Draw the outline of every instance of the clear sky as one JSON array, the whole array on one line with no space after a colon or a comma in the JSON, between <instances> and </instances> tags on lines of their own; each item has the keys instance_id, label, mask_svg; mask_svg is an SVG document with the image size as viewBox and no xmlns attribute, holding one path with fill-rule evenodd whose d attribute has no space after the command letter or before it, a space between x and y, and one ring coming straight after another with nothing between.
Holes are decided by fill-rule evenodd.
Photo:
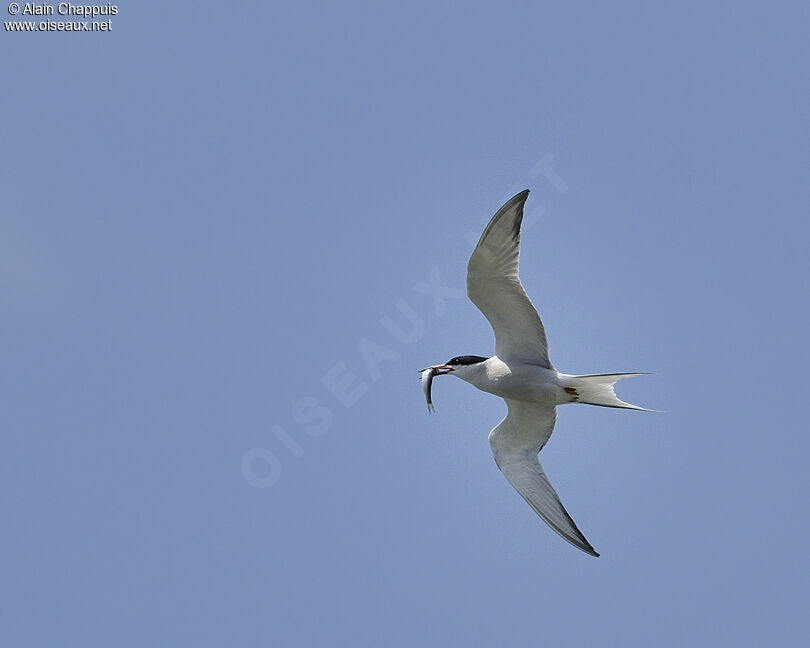
<instances>
[{"instance_id":1,"label":"clear sky","mask_svg":"<svg viewBox=\"0 0 810 648\"><path fill-rule=\"evenodd\" d=\"M1 416L0 643L10 646L711 646L807 646L810 632L808 352L810 21L807 2L763 3L362 3L250 2L122 2L108 33L0 33L3 67L0 238ZM485 223L506 198L529 187L521 275L549 331L552 362L566 373L654 372L619 385L620 396L664 415L575 406L560 408L556 431L540 458L569 511L602 557L594 559L569 546L537 518L497 471L486 436L506 411L503 402L451 377L434 382L435 415L427 414L416 371L456 355L492 353L493 337L484 317L462 295L467 258Z\"/></svg>"}]
</instances>

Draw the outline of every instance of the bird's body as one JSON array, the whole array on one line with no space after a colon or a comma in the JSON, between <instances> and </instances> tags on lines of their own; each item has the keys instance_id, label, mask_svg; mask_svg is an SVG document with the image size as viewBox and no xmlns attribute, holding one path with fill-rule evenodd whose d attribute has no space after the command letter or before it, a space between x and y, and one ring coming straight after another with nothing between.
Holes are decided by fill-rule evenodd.
<instances>
[{"instance_id":1,"label":"bird's body","mask_svg":"<svg viewBox=\"0 0 810 648\"><path fill-rule=\"evenodd\" d=\"M492 357L460 356L427 369L423 379L430 409L430 383L434 375L453 374L483 391L502 397L508 406L507 416L489 433L489 441L496 463L507 479L537 513L562 537L586 553L598 556L564 508L536 456L551 436L556 420L556 407L570 402L638 410L643 408L621 401L615 394L613 384L636 373L581 375L559 373L550 362L545 331L540 317L523 289L518 276L520 233L524 205L529 193L527 189L508 201L495 215L486 228L468 264L467 291L469 297L490 321L496 337L495 353Z\"/></svg>"},{"instance_id":2,"label":"bird's body","mask_svg":"<svg viewBox=\"0 0 810 648\"><path fill-rule=\"evenodd\" d=\"M546 404L552 406L573 402L573 396L565 391L565 387L570 387L570 378L552 369L523 363L518 361L504 361L494 355L483 362L466 366L462 371L456 370L454 375L484 391L506 399Z\"/></svg>"}]
</instances>

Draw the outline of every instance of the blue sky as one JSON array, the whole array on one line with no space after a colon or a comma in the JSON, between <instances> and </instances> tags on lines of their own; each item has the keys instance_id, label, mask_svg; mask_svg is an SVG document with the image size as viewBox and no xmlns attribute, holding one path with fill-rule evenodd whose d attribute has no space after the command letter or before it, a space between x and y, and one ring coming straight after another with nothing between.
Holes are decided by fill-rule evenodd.
<instances>
[{"instance_id":1,"label":"blue sky","mask_svg":"<svg viewBox=\"0 0 810 648\"><path fill-rule=\"evenodd\" d=\"M0 36L4 73L0 231L2 532L0 637L6 646L354 646L805 645L808 640L808 343L808 104L807 3L552 4L546 3L239 3L121 3L108 34L7 33ZM620 386L619 395L665 414L565 406L542 460L566 506L602 557L591 559L561 540L532 513L495 467L485 437L504 414L503 402L449 377L434 383L435 415L427 415L416 371L456 355L492 353L493 337L483 316L460 294L472 241L505 198L530 188L520 274L548 329L552 361L567 373L653 371Z\"/></svg>"}]
</instances>

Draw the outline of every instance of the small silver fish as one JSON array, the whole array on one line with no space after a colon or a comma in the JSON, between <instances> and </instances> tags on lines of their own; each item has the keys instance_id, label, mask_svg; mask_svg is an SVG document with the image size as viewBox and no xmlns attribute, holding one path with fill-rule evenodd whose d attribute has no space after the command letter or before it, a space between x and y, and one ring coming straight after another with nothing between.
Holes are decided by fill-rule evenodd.
<instances>
[{"instance_id":1,"label":"small silver fish","mask_svg":"<svg viewBox=\"0 0 810 648\"><path fill-rule=\"evenodd\" d=\"M424 394L425 394L428 410L430 412L435 412L431 397L431 391L433 379L438 372L434 367L429 367L421 371L421 382Z\"/></svg>"}]
</instances>

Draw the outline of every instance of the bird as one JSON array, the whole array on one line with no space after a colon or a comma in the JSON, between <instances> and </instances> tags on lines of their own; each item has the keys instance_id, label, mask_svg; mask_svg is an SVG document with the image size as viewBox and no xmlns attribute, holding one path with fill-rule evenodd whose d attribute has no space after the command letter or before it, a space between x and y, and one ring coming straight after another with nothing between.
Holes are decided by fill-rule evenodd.
<instances>
[{"instance_id":1,"label":"bird","mask_svg":"<svg viewBox=\"0 0 810 648\"><path fill-rule=\"evenodd\" d=\"M523 288L519 276L520 239L524 208L529 192L528 188L514 196L498 210L484 230L469 260L466 283L467 295L489 321L495 335L495 353L490 357L471 355L456 356L445 363L427 367L430 376L451 375L471 384L480 390L504 398L508 413L489 433L488 440L497 466L508 481L530 506L557 534L577 548L594 557L599 556L566 510L543 469L538 456L552 434L556 422L558 406L573 403L646 411L655 411L622 401L615 395L614 386L620 380L641 374L641 372L579 375L558 372L550 361L546 332L540 316ZM425 384L429 403L429 381Z\"/></svg>"}]
</instances>

